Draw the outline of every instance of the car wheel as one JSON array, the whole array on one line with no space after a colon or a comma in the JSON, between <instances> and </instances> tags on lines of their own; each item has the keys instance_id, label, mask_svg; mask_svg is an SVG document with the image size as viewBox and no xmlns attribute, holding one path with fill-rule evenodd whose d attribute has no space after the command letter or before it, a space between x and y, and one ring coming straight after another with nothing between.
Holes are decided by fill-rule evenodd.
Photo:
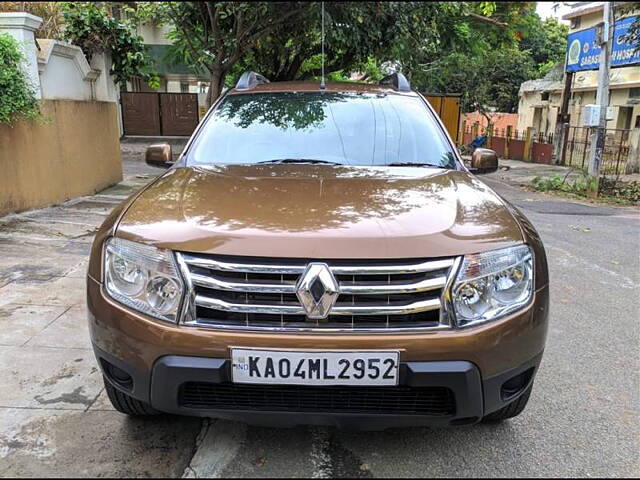
<instances>
[{"instance_id":1,"label":"car wheel","mask_svg":"<svg viewBox=\"0 0 640 480\"><path fill-rule=\"evenodd\" d=\"M104 383L108 398L115 409L122 413L133 416L144 416L157 415L161 413L153 408L148 404L132 397L122 392L111 385L108 380L104 379Z\"/></svg>"},{"instance_id":2,"label":"car wheel","mask_svg":"<svg viewBox=\"0 0 640 480\"><path fill-rule=\"evenodd\" d=\"M482 418L484 422L498 422L515 417L524 411L529 399L533 387L533 383L514 401L502 408Z\"/></svg>"}]
</instances>

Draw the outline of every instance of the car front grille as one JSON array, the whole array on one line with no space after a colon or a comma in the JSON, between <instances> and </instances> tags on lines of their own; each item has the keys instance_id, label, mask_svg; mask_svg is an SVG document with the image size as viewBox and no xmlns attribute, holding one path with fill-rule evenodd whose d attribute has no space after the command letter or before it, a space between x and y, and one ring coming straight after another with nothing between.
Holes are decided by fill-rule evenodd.
<instances>
[{"instance_id":1,"label":"car front grille","mask_svg":"<svg viewBox=\"0 0 640 480\"><path fill-rule=\"evenodd\" d=\"M178 402L181 407L196 409L306 412L421 415L442 417L455 415L455 399L452 390L442 387L320 387L273 385L256 385L225 383L187 382L180 387Z\"/></svg>"},{"instance_id":2,"label":"car front grille","mask_svg":"<svg viewBox=\"0 0 640 480\"><path fill-rule=\"evenodd\" d=\"M320 320L308 318L305 310L296 296L296 283L310 261L302 259L249 259L245 257L226 257L178 253L178 258L191 289L188 308L183 323L196 326L239 329L301 330L326 331L335 330L372 331L396 329L437 329L450 327L448 316L443 314L442 303L443 293L446 289L456 260L451 258L428 260L378 261L355 261L335 260L325 261L339 285L339 296L328 317Z\"/></svg>"}]
</instances>

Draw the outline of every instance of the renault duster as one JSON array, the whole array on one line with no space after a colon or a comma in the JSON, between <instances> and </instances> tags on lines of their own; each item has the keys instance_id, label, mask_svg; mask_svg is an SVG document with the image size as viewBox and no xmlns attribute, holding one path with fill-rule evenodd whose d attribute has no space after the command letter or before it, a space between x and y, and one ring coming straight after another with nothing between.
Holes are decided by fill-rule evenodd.
<instances>
[{"instance_id":1,"label":"renault duster","mask_svg":"<svg viewBox=\"0 0 640 480\"><path fill-rule=\"evenodd\" d=\"M380 84L275 82L249 71L209 109L175 163L169 144L151 145L146 154L147 163L169 169L117 207L100 228L93 243L87 278L87 298L92 342L110 400L118 411L131 415L149 415L161 412L235 419L262 425L324 424L367 429L422 425L467 425L483 420L502 420L520 414L527 404L545 344L549 298L546 257L540 238L528 219L474 175L497 170L497 157L491 150L477 149L467 167L430 104L399 73L385 78Z\"/></svg>"}]
</instances>

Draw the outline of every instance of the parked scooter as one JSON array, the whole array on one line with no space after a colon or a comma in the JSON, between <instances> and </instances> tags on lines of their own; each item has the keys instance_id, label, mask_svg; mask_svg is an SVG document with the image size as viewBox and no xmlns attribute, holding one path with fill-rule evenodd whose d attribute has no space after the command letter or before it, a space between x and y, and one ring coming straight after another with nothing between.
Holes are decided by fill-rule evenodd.
<instances>
[{"instance_id":1,"label":"parked scooter","mask_svg":"<svg viewBox=\"0 0 640 480\"><path fill-rule=\"evenodd\" d=\"M478 148L482 148L486 144L488 135L485 131L483 134L479 135L472 141L468 145L464 145L460 147L460 151L461 155L470 155Z\"/></svg>"}]
</instances>

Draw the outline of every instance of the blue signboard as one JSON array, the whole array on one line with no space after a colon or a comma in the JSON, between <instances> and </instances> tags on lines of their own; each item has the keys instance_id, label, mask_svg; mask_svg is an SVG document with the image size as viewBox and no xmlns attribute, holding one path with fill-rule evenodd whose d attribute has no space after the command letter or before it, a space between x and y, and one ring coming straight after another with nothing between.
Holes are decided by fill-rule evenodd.
<instances>
[{"instance_id":1,"label":"blue signboard","mask_svg":"<svg viewBox=\"0 0 640 480\"><path fill-rule=\"evenodd\" d=\"M587 70L597 70L599 65L601 50L600 46L596 44L596 26L585 30L575 32L568 35L568 49L566 69L567 72L573 72ZM637 46L623 41L623 38L636 17L632 16L621 19L615 23L611 61L611 67L620 67L640 63L640 51L634 51Z\"/></svg>"}]
</instances>

